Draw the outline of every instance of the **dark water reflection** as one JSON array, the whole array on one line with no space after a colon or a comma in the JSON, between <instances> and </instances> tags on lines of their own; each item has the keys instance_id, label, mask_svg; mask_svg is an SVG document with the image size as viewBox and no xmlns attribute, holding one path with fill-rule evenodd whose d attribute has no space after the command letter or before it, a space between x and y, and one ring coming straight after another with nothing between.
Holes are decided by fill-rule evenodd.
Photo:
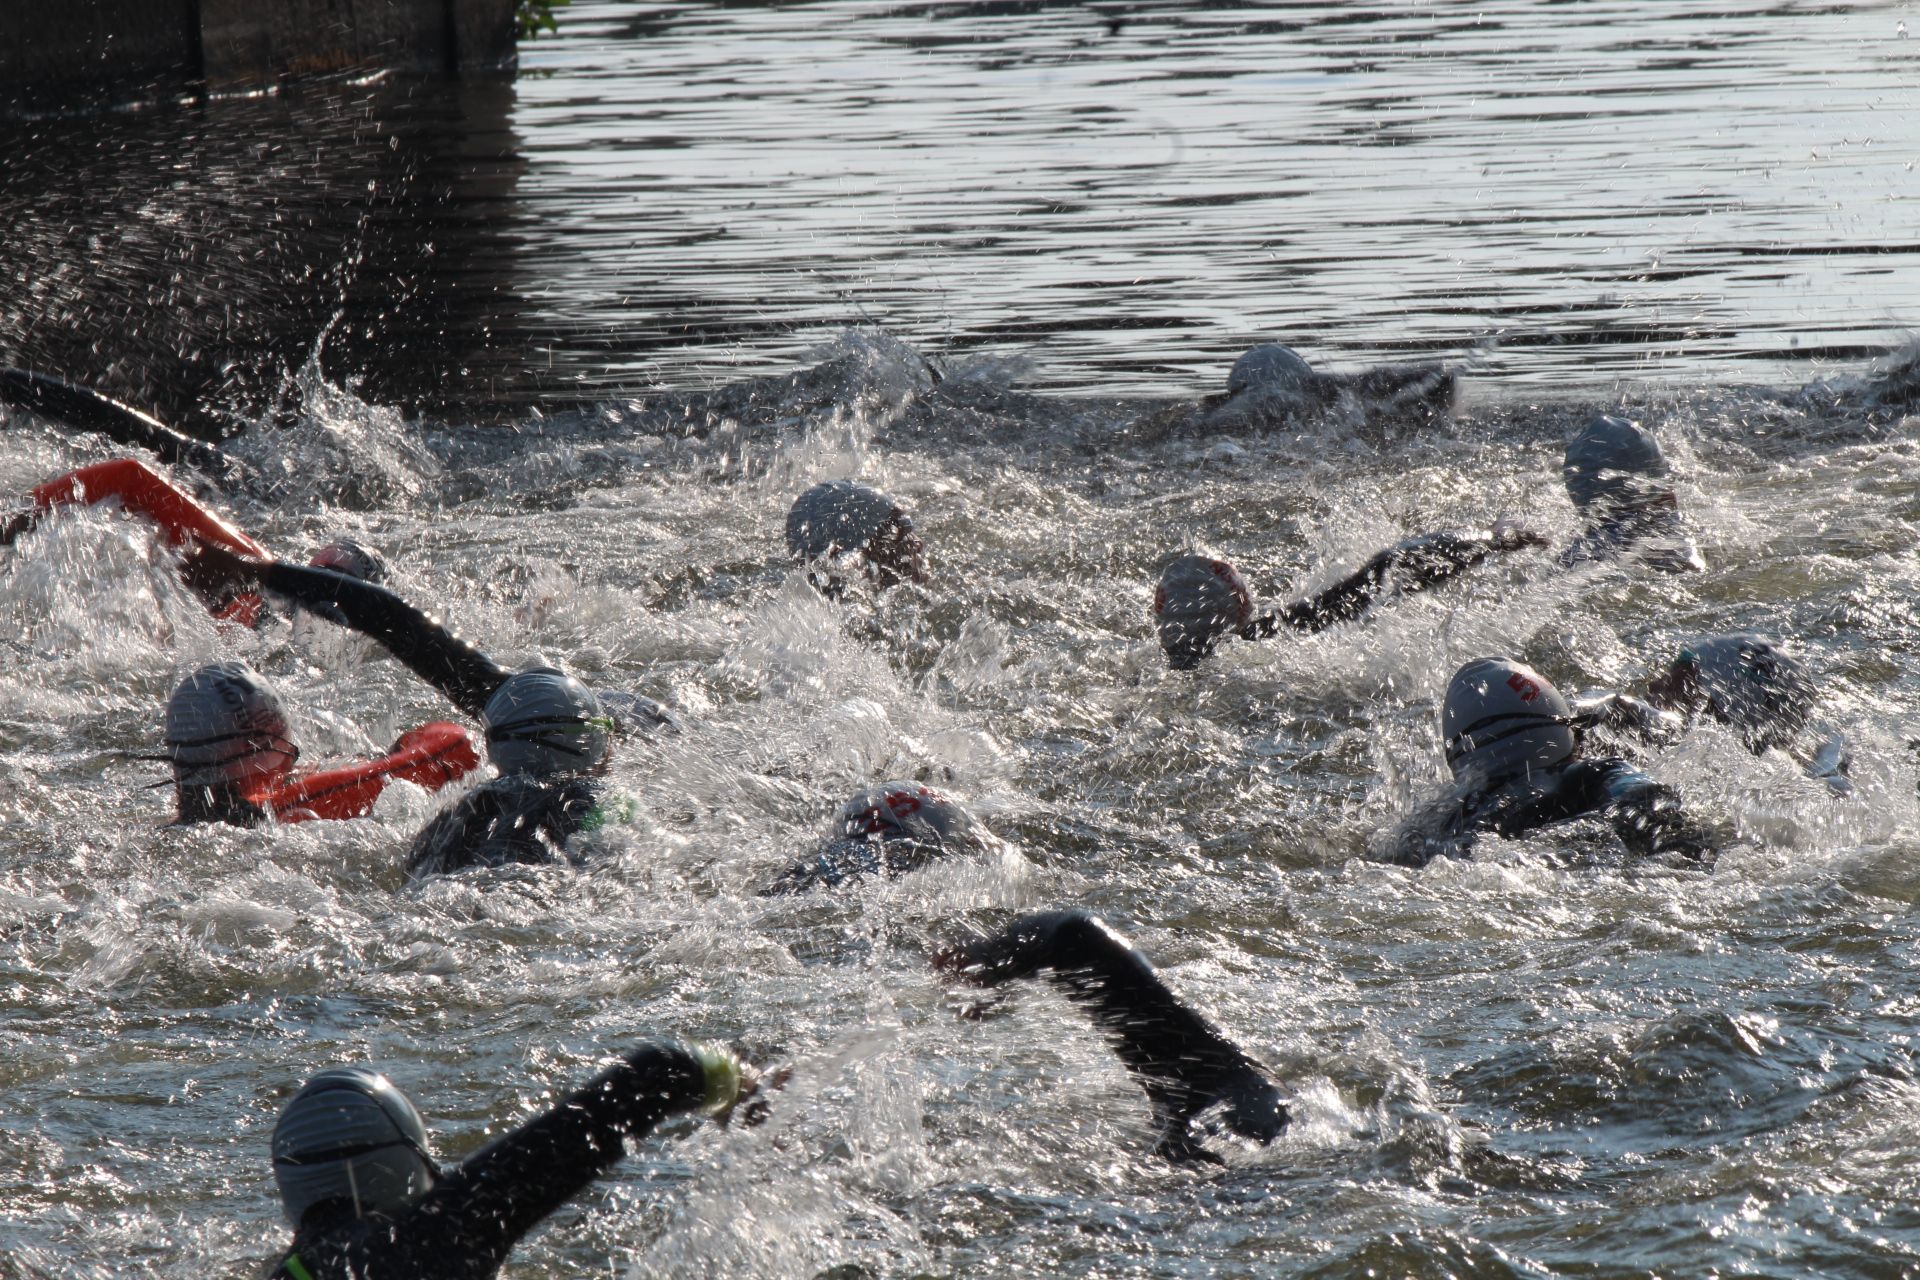
<instances>
[{"instance_id":1,"label":"dark water reflection","mask_svg":"<svg viewBox=\"0 0 1920 1280\"><path fill-rule=\"evenodd\" d=\"M258 411L340 312L326 347L329 373L362 377L370 397L443 412L629 392L787 366L826 329L871 321L921 346L1036 357L1048 386L1152 391L1214 386L1229 358L1257 336L1282 337L1335 364L1408 353L1473 360L1484 377L1512 383L1803 381L1821 360L1849 361L1902 342L1911 323L1914 53L1894 4L949 4L643 5L575 0L558 37L527 47L520 83L444 90L407 82L303 89L256 100L178 103L80 118L16 118L7 126L0 356L98 382L180 412Z\"/></svg>"}]
</instances>

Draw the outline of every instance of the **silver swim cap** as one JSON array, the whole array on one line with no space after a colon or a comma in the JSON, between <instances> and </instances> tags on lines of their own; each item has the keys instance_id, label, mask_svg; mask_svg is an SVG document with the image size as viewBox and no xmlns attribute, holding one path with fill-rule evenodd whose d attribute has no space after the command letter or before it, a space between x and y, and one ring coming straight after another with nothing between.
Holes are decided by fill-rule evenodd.
<instances>
[{"instance_id":1,"label":"silver swim cap","mask_svg":"<svg viewBox=\"0 0 1920 1280\"><path fill-rule=\"evenodd\" d=\"M343 538L335 540L319 550L309 562L310 567L325 569L374 584L384 583L389 578L389 568L383 557L376 551L353 539Z\"/></svg>"},{"instance_id":2,"label":"silver swim cap","mask_svg":"<svg viewBox=\"0 0 1920 1280\"><path fill-rule=\"evenodd\" d=\"M281 704L270 686L246 664L228 661L207 665L190 674L171 694L164 715L164 737L177 786L206 787L237 784L287 770L298 757Z\"/></svg>"},{"instance_id":3,"label":"silver swim cap","mask_svg":"<svg viewBox=\"0 0 1920 1280\"><path fill-rule=\"evenodd\" d=\"M1569 703L1547 679L1526 665L1504 659L1484 658L1467 662L1450 679L1443 705L1444 754L1457 782L1483 786L1518 775L1549 769L1572 758L1576 745Z\"/></svg>"},{"instance_id":4,"label":"silver swim cap","mask_svg":"<svg viewBox=\"0 0 1920 1280\"><path fill-rule=\"evenodd\" d=\"M1288 391L1303 391L1314 376L1309 363L1291 348L1278 344L1261 344L1250 349L1237 360L1228 374L1227 386L1230 396L1255 388Z\"/></svg>"},{"instance_id":5,"label":"silver swim cap","mask_svg":"<svg viewBox=\"0 0 1920 1280\"><path fill-rule=\"evenodd\" d=\"M867 486L848 480L837 480L816 485L796 498L787 518L786 541L790 553L795 559L812 560L863 551L895 519L912 525L896 501Z\"/></svg>"},{"instance_id":6,"label":"silver swim cap","mask_svg":"<svg viewBox=\"0 0 1920 1280\"><path fill-rule=\"evenodd\" d=\"M314 1205L336 1200L351 1203L356 1216L404 1207L431 1188L437 1177L422 1119L409 1100L382 1075L361 1067L340 1067L316 1074L289 1102L279 1117L272 1138L273 1167L287 1218L295 1227Z\"/></svg>"},{"instance_id":7,"label":"silver swim cap","mask_svg":"<svg viewBox=\"0 0 1920 1280\"><path fill-rule=\"evenodd\" d=\"M1190 552L1174 559L1163 569L1154 594L1153 615L1161 645L1175 669L1189 669L1211 653L1222 637L1245 626L1252 617L1253 601L1248 586L1230 563Z\"/></svg>"},{"instance_id":8,"label":"silver swim cap","mask_svg":"<svg viewBox=\"0 0 1920 1280\"><path fill-rule=\"evenodd\" d=\"M1734 729L1755 753L1788 743L1805 728L1812 716L1818 692L1814 681L1804 665L1762 634L1747 633L1716 636L1685 646L1678 657L1678 664L1691 664L1709 715Z\"/></svg>"},{"instance_id":9,"label":"silver swim cap","mask_svg":"<svg viewBox=\"0 0 1920 1280\"><path fill-rule=\"evenodd\" d=\"M1612 415L1595 415L1569 442L1562 467L1567 491L1576 508L1585 513L1596 504L1628 507L1651 492L1667 493L1665 486L1654 485L1649 478L1667 475L1667 465L1656 438L1636 422Z\"/></svg>"},{"instance_id":10,"label":"silver swim cap","mask_svg":"<svg viewBox=\"0 0 1920 1280\"><path fill-rule=\"evenodd\" d=\"M536 777L588 771L600 765L608 755L614 722L593 692L578 680L554 668L542 667L512 675L494 692L482 711L490 759L503 774L522 772Z\"/></svg>"}]
</instances>

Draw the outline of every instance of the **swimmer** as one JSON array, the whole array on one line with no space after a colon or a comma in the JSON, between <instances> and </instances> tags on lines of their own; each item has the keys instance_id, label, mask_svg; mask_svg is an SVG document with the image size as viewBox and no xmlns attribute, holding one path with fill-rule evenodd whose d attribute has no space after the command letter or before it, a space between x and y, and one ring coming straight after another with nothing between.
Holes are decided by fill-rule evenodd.
<instances>
[{"instance_id":1,"label":"swimmer","mask_svg":"<svg viewBox=\"0 0 1920 1280\"><path fill-rule=\"evenodd\" d=\"M1536 534L1503 523L1490 532L1444 531L1407 539L1376 554L1358 570L1314 596L1256 616L1250 589L1230 563L1192 552L1177 557L1164 567L1155 590L1152 614L1160 642L1173 670L1196 668L1229 633L1248 640L1269 638L1287 630L1311 634L1357 618L1387 591L1417 592L1444 582L1492 555L1544 543Z\"/></svg>"},{"instance_id":2,"label":"swimmer","mask_svg":"<svg viewBox=\"0 0 1920 1280\"><path fill-rule=\"evenodd\" d=\"M1525 665L1504 659L1482 658L1463 665L1450 680L1442 707L1445 754L1456 784L1434 811L1402 827L1386 860L1402 866L1422 867L1437 856L1466 857L1477 835L1490 832L1508 839L1587 816L1606 819L1631 857L1671 856L1695 865L1712 861L1714 839L1683 812L1677 794L1619 758L1581 759L1580 721L1571 705L1545 677Z\"/></svg>"},{"instance_id":3,"label":"swimmer","mask_svg":"<svg viewBox=\"0 0 1920 1280\"><path fill-rule=\"evenodd\" d=\"M1179 1000L1130 941L1088 912L1073 910L1029 915L991 937L950 947L935 955L934 966L979 986L997 986L1022 978L1043 976L1068 999L1083 1008L1150 1099L1158 1132L1155 1153L1176 1162L1220 1164L1221 1158L1200 1145L1205 1130L1195 1125L1203 1113L1222 1106L1221 1124L1235 1134L1264 1145L1283 1134L1290 1117L1279 1091L1260 1067L1210 1023Z\"/></svg>"},{"instance_id":4,"label":"swimmer","mask_svg":"<svg viewBox=\"0 0 1920 1280\"><path fill-rule=\"evenodd\" d=\"M482 711L488 754L500 776L469 792L433 819L414 840L405 865L411 881L475 867L496 867L511 864L540 865L563 861L570 838L629 815L632 802L610 790L603 781L617 724L591 690L556 668L537 668L507 677L488 700Z\"/></svg>"},{"instance_id":5,"label":"swimmer","mask_svg":"<svg viewBox=\"0 0 1920 1280\"><path fill-rule=\"evenodd\" d=\"M207 565L205 547L215 545L242 556L269 558L262 546L137 459L117 459L82 467L36 487L31 494L34 505L0 521L0 546L11 545L59 507L116 500L124 510L152 522L166 546L180 549L179 570L183 582L200 596L217 619L252 627L262 621L261 601L255 593L235 588L229 577ZM320 550L312 563L377 582L388 576L385 561L369 548L350 539L339 539Z\"/></svg>"},{"instance_id":6,"label":"swimmer","mask_svg":"<svg viewBox=\"0 0 1920 1280\"><path fill-rule=\"evenodd\" d=\"M1685 724L1703 715L1733 730L1750 752L1759 756L1778 747L1795 759L1810 777L1822 782L1836 795L1850 795L1854 789L1847 776L1852 760L1846 736L1813 720L1820 687L1803 663L1770 638L1754 633L1730 633L1694 640L1684 645L1664 673L1648 686L1648 702Z\"/></svg>"},{"instance_id":7,"label":"swimmer","mask_svg":"<svg viewBox=\"0 0 1920 1280\"><path fill-rule=\"evenodd\" d=\"M284 1107L272 1135L272 1163L286 1217L295 1227L294 1241L269 1275L279 1280L475 1280L496 1275L519 1240L619 1161L628 1139L641 1139L667 1116L698 1111L725 1122L736 1103L756 1091L756 1074L725 1049L701 1045L645 1044L542 1114L495 1139L454 1168L441 1168L432 1157L424 1124L411 1102L382 1075L363 1067L337 1067L315 1075Z\"/></svg>"},{"instance_id":8,"label":"swimmer","mask_svg":"<svg viewBox=\"0 0 1920 1280\"><path fill-rule=\"evenodd\" d=\"M791 865L761 892L761 896L781 896L834 887L869 876L890 878L918 870L953 853L979 850L984 843L978 825L960 804L930 787L897 780L858 795L843 806L835 820L835 835L820 851Z\"/></svg>"},{"instance_id":9,"label":"swimmer","mask_svg":"<svg viewBox=\"0 0 1920 1280\"><path fill-rule=\"evenodd\" d=\"M1199 427L1211 431L1243 429L1283 422L1344 403L1374 413L1393 414L1411 411L1424 416L1447 413L1452 408L1458 387L1454 373L1439 364L1387 365L1349 376L1319 372L1294 349L1273 342L1250 347L1233 365L1228 375L1226 393L1202 400Z\"/></svg>"},{"instance_id":10,"label":"swimmer","mask_svg":"<svg viewBox=\"0 0 1920 1280\"><path fill-rule=\"evenodd\" d=\"M281 703L271 686L245 663L223 662L203 666L186 677L170 696L164 716L164 736L175 789L176 826L219 822L248 828L271 818L280 822L365 816L387 783L399 778L434 791L479 767L480 757L468 731L456 725L436 721L402 735L385 758L297 776L292 771L299 756Z\"/></svg>"},{"instance_id":11,"label":"swimmer","mask_svg":"<svg viewBox=\"0 0 1920 1280\"><path fill-rule=\"evenodd\" d=\"M1665 480L1669 468L1656 438L1637 422L1611 415L1595 415L1569 440L1563 463L1563 476L1568 495L1586 525L1582 534L1561 556L1563 566L1616 559L1630 555L1647 566L1666 572L1701 572L1706 563L1687 533L1674 489Z\"/></svg>"},{"instance_id":12,"label":"swimmer","mask_svg":"<svg viewBox=\"0 0 1920 1280\"><path fill-rule=\"evenodd\" d=\"M410 851L406 866L413 879L470 867L557 861L571 836L597 829L630 813L631 802L607 789L601 777L610 758L612 738L623 729L646 731L675 728L671 715L657 703L633 693L598 695L564 672L543 665L515 674L389 589L325 569L245 559L219 548L201 549L211 566L227 579L275 593L372 638L465 713L481 721L489 757L501 776L464 796L423 830Z\"/></svg>"},{"instance_id":13,"label":"swimmer","mask_svg":"<svg viewBox=\"0 0 1920 1280\"><path fill-rule=\"evenodd\" d=\"M867 486L845 479L817 484L800 495L790 509L786 524L786 543L791 557L810 566L810 579L831 598L845 592L848 582L840 570L856 561L867 579L883 589L904 580L925 584L924 543L915 532L910 516L895 500Z\"/></svg>"}]
</instances>

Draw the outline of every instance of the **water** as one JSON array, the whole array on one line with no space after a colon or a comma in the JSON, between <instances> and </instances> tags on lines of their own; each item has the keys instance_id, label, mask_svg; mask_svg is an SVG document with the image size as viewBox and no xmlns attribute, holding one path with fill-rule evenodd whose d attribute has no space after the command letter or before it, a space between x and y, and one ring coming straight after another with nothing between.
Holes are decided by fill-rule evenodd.
<instances>
[{"instance_id":1,"label":"water","mask_svg":"<svg viewBox=\"0 0 1920 1280\"><path fill-rule=\"evenodd\" d=\"M250 832L160 830L157 706L184 669L243 654L279 684L310 761L374 750L445 704L348 642L218 633L137 530L103 512L74 513L20 545L0 574L0 1275L253 1275L283 1238L265 1152L273 1115L301 1078L336 1059L381 1062L431 1117L440 1153L462 1156L644 1034L719 1035L797 1070L767 1129L657 1137L517 1254L512 1275L1902 1275L1920 1273L1914 1055L1916 592L1920 473L1912 419L1857 394L1910 319L1911 52L1900 6L1364 8L575 6L513 87L452 102L388 85L21 124L4 194L10 274L0 353L231 424L263 479L221 500L247 530L290 556L346 531L386 550L403 594L432 603L503 662L548 660L676 704L687 732L616 757L638 818L595 842L590 870L526 869L403 888L398 858L437 800L396 790L370 820ZM1709 726L1649 764L1737 837L1710 875L1568 865L1561 837L1483 846L1476 861L1407 873L1361 857L1441 779L1435 699L1459 661L1512 651L1568 688L1636 686L1686 637L1738 626L1782 633L1829 682L1823 712L1854 738L1860 799L1847 805ZM1145 618L1153 571L1191 541L1233 557L1266 600L1323 584L1405 532L1517 515L1564 543L1575 530L1556 472L1566 431L1595 406L1635 413L1661 431L1711 570L1696 579L1553 570L1550 554L1522 556L1323 636L1231 647L1195 677L1165 672ZM927 970L933 945L1026 908L1099 910L1293 1091L1298 1124L1282 1143L1198 1175L1155 1162L1143 1099L1074 1010L1037 988L980 1023ZM1005 847L894 883L812 900L753 897L853 791L905 775L962 795ZM880 483L912 507L937 571L931 587L826 605L783 562L780 523L795 492L845 473ZM1465 368L1461 407L1442 422L1357 408L1280 421L1195 413L1247 341L1268 335L1335 369L1426 356ZM15 417L0 474L9 495L107 450ZM173 148L199 168L157 184L141 158Z\"/></svg>"}]
</instances>

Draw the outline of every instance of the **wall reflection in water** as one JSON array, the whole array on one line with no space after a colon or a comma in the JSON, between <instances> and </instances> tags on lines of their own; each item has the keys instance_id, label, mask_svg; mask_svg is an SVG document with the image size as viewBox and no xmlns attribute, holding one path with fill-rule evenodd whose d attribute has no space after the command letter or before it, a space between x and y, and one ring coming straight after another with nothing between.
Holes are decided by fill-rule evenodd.
<instances>
[{"instance_id":1,"label":"wall reflection in water","mask_svg":"<svg viewBox=\"0 0 1920 1280\"><path fill-rule=\"evenodd\" d=\"M488 414L529 393L539 368L526 369L515 334L525 292L515 266L523 240L511 203L525 163L510 122L516 93L511 79L452 84L389 75L373 80L310 82L265 95L156 101L109 111L16 118L1 132L0 279L8 282L0 319L0 362L52 372L150 407L187 429L220 433L289 401L294 376L318 349L328 377L357 381L368 398L420 411Z\"/></svg>"}]
</instances>

